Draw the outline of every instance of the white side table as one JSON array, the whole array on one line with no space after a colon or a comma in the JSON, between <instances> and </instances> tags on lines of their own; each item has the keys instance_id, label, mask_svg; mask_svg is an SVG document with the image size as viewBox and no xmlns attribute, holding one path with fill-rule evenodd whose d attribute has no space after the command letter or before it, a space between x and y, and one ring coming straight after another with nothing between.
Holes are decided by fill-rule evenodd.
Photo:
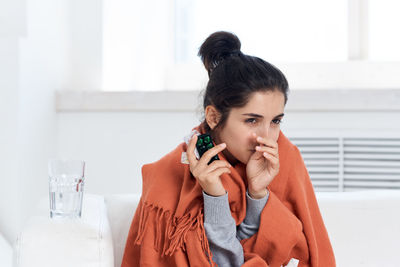
<instances>
[{"instance_id":1,"label":"white side table","mask_svg":"<svg viewBox=\"0 0 400 267\"><path fill-rule=\"evenodd\" d=\"M107 213L104 201L104 197L96 195L84 194L82 210L82 217L79 219L50 219L49 214L49 202L48 197L43 199L40 203L37 213L28 220L23 230L18 236L15 248L15 266L18 267L87 267L114 267L113 247L110 227L107 217Z\"/></svg>"}]
</instances>

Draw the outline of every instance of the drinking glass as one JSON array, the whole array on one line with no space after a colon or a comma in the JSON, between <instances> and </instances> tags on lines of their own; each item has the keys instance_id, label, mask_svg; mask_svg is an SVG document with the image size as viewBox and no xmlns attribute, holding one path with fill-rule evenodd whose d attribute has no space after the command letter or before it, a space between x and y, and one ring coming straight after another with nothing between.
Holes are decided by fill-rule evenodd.
<instances>
[{"instance_id":1,"label":"drinking glass","mask_svg":"<svg viewBox=\"0 0 400 267\"><path fill-rule=\"evenodd\" d=\"M84 181L85 162L81 160L49 160L48 166L49 180L50 211L50 218L79 218L81 217Z\"/></svg>"}]
</instances>

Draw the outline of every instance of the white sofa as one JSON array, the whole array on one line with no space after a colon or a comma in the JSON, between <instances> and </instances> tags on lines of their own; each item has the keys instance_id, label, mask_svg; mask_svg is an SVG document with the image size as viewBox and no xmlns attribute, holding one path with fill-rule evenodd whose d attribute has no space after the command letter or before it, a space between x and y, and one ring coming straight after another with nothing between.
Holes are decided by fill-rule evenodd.
<instances>
[{"instance_id":1,"label":"white sofa","mask_svg":"<svg viewBox=\"0 0 400 267\"><path fill-rule=\"evenodd\" d=\"M39 206L38 213L29 220L19 236L15 246L15 267L41 267L54 266L63 267L96 266L107 267L120 266L124 247L130 224L139 199L139 195L116 195L100 196L85 194L82 219L77 221L62 222L48 219L48 200L44 199ZM339 192L318 192L317 196L322 214L329 233L339 267L378 266L392 267L400 265L397 255L400 249L400 190L387 190L385 191Z\"/></svg>"}]
</instances>

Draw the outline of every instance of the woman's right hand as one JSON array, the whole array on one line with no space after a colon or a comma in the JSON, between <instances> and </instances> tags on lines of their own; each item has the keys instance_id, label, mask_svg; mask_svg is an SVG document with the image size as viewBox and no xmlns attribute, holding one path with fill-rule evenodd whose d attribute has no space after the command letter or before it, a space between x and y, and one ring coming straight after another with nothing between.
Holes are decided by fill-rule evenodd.
<instances>
[{"instance_id":1,"label":"woman's right hand","mask_svg":"<svg viewBox=\"0 0 400 267\"><path fill-rule=\"evenodd\" d=\"M225 143L217 145L205 152L199 160L196 157L194 151L195 151L196 143L198 138L196 134L194 134L189 143L187 151L187 155L190 167L190 170L192 174L197 180L205 193L211 196L221 196L227 193L222 184L220 177L223 173L231 173L230 169L231 165L227 161L223 160L215 160L209 166L208 163L212 157L216 155L227 147Z\"/></svg>"}]
</instances>

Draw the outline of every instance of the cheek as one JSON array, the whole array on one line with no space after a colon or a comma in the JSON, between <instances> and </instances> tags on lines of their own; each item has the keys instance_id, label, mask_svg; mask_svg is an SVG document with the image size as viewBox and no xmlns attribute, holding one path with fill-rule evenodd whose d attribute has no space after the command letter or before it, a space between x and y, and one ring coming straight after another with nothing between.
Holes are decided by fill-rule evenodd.
<instances>
[{"instance_id":1,"label":"cheek","mask_svg":"<svg viewBox=\"0 0 400 267\"><path fill-rule=\"evenodd\" d=\"M235 127L237 128L230 130L232 131L227 131L223 137L226 141L228 141L231 146L233 146L233 150L239 150L248 149L250 144L252 143L252 131L250 131L244 127Z\"/></svg>"},{"instance_id":2,"label":"cheek","mask_svg":"<svg viewBox=\"0 0 400 267\"><path fill-rule=\"evenodd\" d=\"M252 138L252 134L254 131L245 127L242 127L241 129L235 132L235 136L237 141L241 143L243 145L248 143Z\"/></svg>"},{"instance_id":3,"label":"cheek","mask_svg":"<svg viewBox=\"0 0 400 267\"><path fill-rule=\"evenodd\" d=\"M244 135L239 132L234 132L229 135L228 139L231 146L231 147L233 146L235 150L240 149L244 144L246 139L245 135Z\"/></svg>"},{"instance_id":4,"label":"cheek","mask_svg":"<svg viewBox=\"0 0 400 267\"><path fill-rule=\"evenodd\" d=\"M272 132L271 139L272 139L276 142L278 140L280 131L280 128L278 128Z\"/></svg>"}]
</instances>

